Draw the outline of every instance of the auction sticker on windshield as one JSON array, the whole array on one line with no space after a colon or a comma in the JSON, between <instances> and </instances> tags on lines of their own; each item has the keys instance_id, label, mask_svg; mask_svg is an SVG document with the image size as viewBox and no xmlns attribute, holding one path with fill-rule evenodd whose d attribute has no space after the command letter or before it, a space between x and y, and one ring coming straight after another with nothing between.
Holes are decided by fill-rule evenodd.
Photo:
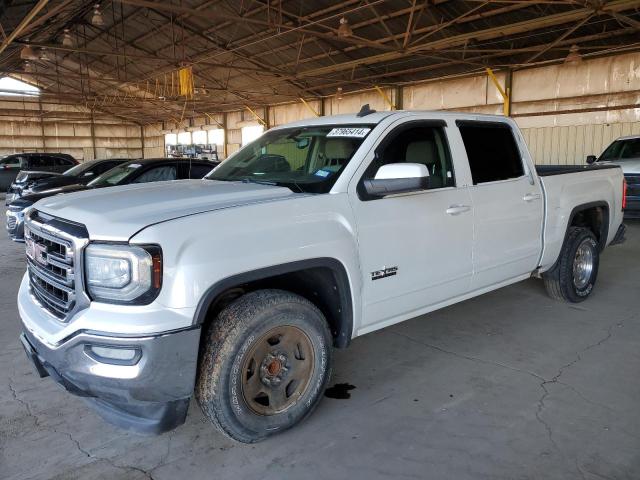
<instances>
[{"instance_id":1,"label":"auction sticker on windshield","mask_svg":"<svg viewBox=\"0 0 640 480\"><path fill-rule=\"evenodd\" d=\"M337 128L333 128L325 137L344 137L363 138L370 132L371 128L343 127L339 127Z\"/></svg>"}]
</instances>

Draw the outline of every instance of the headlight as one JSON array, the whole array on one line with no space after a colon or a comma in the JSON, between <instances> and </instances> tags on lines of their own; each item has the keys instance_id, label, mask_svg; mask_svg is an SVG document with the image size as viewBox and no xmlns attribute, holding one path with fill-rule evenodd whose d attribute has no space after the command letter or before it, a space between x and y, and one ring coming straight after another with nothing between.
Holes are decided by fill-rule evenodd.
<instances>
[{"instance_id":1,"label":"headlight","mask_svg":"<svg viewBox=\"0 0 640 480\"><path fill-rule=\"evenodd\" d=\"M151 302L160 290L162 277L162 258L160 246L146 246L99 244L90 244L85 251L85 267L87 291L91 298L98 301L105 301L109 303L126 303L143 304Z\"/></svg>"}]
</instances>

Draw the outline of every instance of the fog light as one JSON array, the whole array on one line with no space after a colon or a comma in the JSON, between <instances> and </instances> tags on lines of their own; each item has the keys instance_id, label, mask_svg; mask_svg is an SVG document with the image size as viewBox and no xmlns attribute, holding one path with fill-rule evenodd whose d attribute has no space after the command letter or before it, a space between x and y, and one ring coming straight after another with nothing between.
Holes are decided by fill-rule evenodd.
<instances>
[{"instance_id":1,"label":"fog light","mask_svg":"<svg viewBox=\"0 0 640 480\"><path fill-rule=\"evenodd\" d=\"M107 363L125 365L133 365L137 363L141 356L141 352L139 348L135 347L106 346L96 345L87 345L85 350L89 356L100 362Z\"/></svg>"}]
</instances>

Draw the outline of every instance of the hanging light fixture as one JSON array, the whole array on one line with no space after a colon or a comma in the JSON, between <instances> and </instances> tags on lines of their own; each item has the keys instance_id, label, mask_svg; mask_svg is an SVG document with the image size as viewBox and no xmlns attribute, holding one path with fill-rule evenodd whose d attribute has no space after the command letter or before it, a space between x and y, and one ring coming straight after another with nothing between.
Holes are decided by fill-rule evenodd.
<instances>
[{"instance_id":1,"label":"hanging light fixture","mask_svg":"<svg viewBox=\"0 0 640 480\"><path fill-rule=\"evenodd\" d=\"M47 55L46 49L44 47L40 49L40 51L38 59L42 61L48 61L49 59L49 57Z\"/></svg>"},{"instance_id":2,"label":"hanging light fixture","mask_svg":"<svg viewBox=\"0 0 640 480\"><path fill-rule=\"evenodd\" d=\"M564 63L569 64L578 64L582 62L582 57L580 53L579 52L579 48L576 44L570 46L569 53L566 58L565 57Z\"/></svg>"},{"instance_id":3,"label":"hanging light fixture","mask_svg":"<svg viewBox=\"0 0 640 480\"><path fill-rule=\"evenodd\" d=\"M342 100L342 94L343 90L342 87L337 87L336 98L338 100Z\"/></svg>"},{"instance_id":4,"label":"hanging light fixture","mask_svg":"<svg viewBox=\"0 0 640 480\"><path fill-rule=\"evenodd\" d=\"M28 46L28 44L24 46L20 52L20 58L23 60L36 60L39 58L29 44Z\"/></svg>"},{"instance_id":5,"label":"hanging light fixture","mask_svg":"<svg viewBox=\"0 0 640 480\"><path fill-rule=\"evenodd\" d=\"M342 17L340 20L338 30L337 32L339 37L342 37L347 38L353 35L353 32L346 17Z\"/></svg>"},{"instance_id":6,"label":"hanging light fixture","mask_svg":"<svg viewBox=\"0 0 640 480\"><path fill-rule=\"evenodd\" d=\"M70 33L70 30L65 28L64 31L62 41L62 45L66 47L72 47L74 46L74 42L72 37Z\"/></svg>"},{"instance_id":7,"label":"hanging light fixture","mask_svg":"<svg viewBox=\"0 0 640 480\"><path fill-rule=\"evenodd\" d=\"M24 72L27 73L33 73L34 70L33 65L33 64L28 61L25 61L23 67Z\"/></svg>"},{"instance_id":8,"label":"hanging light fixture","mask_svg":"<svg viewBox=\"0 0 640 480\"><path fill-rule=\"evenodd\" d=\"M94 7L94 11L91 20L92 25L96 26L100 26L104 25L104 21L102 13L100 9L100 4L95 4Z\"/></svg>"}]
</instances>

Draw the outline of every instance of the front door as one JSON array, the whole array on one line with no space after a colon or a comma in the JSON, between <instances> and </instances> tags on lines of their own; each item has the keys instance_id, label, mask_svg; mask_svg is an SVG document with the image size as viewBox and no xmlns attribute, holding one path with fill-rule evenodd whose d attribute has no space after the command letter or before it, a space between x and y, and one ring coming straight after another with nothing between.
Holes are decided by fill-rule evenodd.
<instances>
[{"instance_id":1,"label":"front door","mask_svg":"<svg viewBox=\"0 0 640 480\"><path fill-rule=\"evenodd\" d=\"M381 165L392 163L421 163L427 166L430 176L429 188L423 191L390 196L378 199L366 199L361 195L351 195L358 231L361 271L363 278L363 314L359 334L415 316L425 309L467 292L470 286L472 271L473 216L470 193L466 187L458 187L444 125L431 122L410 121L393 129L381 143L361 179L373 178Z\"/></svg>"}]
</instances>

